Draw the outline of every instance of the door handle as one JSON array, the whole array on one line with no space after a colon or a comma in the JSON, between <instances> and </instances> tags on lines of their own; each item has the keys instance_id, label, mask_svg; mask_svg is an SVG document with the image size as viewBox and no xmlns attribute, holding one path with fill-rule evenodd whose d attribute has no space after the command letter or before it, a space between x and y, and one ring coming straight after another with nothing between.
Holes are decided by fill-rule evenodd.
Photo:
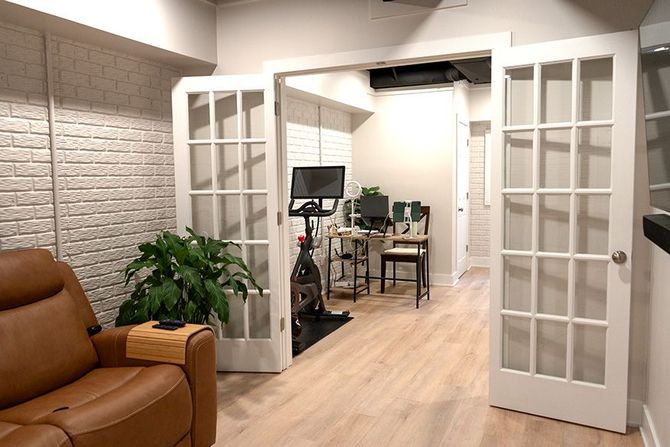
<instances>
[{"instance_id":1,"label":"door handle","mask_svg":"<svg viewBox=\"0 0 670 447\"><path fill-rule=\"evenodd\" d=\"M626 262L627 258L627 256L625 252L618 250L617 250L612 253L611 257L612 261L618 264L622 264Z\"/></svg>"},{"instance_id":2,"label":"door handle","mask_svg":"<svg viewBox=\"0 0 670 447\"><path fill-rule=\"evenodd\" d=\"M464 208L458 208L459 213L460 212L463 212L464 210Z\"/></svg>"}]
</instances>

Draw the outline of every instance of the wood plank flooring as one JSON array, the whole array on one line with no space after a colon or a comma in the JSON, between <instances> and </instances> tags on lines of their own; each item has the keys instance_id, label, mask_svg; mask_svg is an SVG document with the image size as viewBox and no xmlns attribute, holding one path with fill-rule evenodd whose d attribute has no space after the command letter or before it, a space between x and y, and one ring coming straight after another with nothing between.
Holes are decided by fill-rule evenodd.
<instances>
[{"instance_id":1,"label":"wood plank flooring","mask_svg":"<svg viewBox=\"0 0 670 447\"><path fill-rule=\"evenodd\" d=\"M218 427L217 446L385 446L642 446L640 434L634 428L624 435L490 407L487 403L488 373L488 269L473 269L464 276L456 287L433 287L431 301L422 301L420 310L415 309L411 286L391 288L386 295L365 295L354 305L347 295L337 296L326 304L333 309L349 309L354 319L300 355L289 369L281 374L220 374L218 380Z\"/></svg>"}]
</instances>

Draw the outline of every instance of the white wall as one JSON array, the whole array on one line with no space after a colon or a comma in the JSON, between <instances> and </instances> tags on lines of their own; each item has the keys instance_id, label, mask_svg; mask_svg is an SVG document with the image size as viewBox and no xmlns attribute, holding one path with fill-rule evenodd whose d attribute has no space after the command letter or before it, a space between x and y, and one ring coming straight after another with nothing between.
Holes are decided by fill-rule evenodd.
<instances>
[{"instance_id":1,"label":"white wall","mask_svg":"<svg viewBox=\"0 0 670 447\"><path fill-rule=\"evenodd\" d=\"M374 90L369 87L369 73L366 71L348 71L344 72L339 72L294 76L286 77L286 85L288 86L337 103L352 107L354 112L372 112L374 108L373 98Z\"/></svg>"},{"instance_id":2,"label":"white wall","mask_svg":"<svg viewBox=\"0 0 670 447\"><path fill-rule=\"evenodd\" d=\"M490 85L480 85L478 86L471 86L469 92L470 120L475 122L484 121L491 121L492 117L491 98L491 90Z\"/></svg>"},{"instance_id":3,"label":"white wall","mask_svg":"<svg viewBox=\"0 0 670 447\"><path fill-rule=\"evenodd\" d=\"M116 0L112 2L84 0L0 0L0 13L13 22L41 30L50 30L62 36L105 46L112 46L119 50L157 59L180 66L207 64L213 65L217 61L216 38L216 17L215 6L203 0ZM142 54L137 52L150 50L146 46L161 50L153 53ZM138 44L133 48L132 43Z\"/></svg>"},{"instance_id":4,"label":"white wall","mask_svg":"<svg viewBox=\"0 0 670 447\"><path fill-rule=\"evenodd\" d=\"M469 1L469 6L371 21L368 1L360 0L316 1L312 0L261 0L253 2L241 2L228 6L219 6L217 10L218 32L218 62L217 73L245 73L262 71L262 61L302 56L372 48L479 34L512 31L514 45L617 31L637 28L652 0L603 0L580 1L546 0L539 2L535 0L483 0Z\"/></svg>"},{"instance_id":5,"label":"white wall","mask_svg":"<svg viewBox=\"0 0 670 447\"><path fill-rule=\"evenodd\" d=\"M470 114L470 88L468 83L464 81L454 83L453 90L453 111L457 116L458 121L468 123L471 121Z\"/></svg>"},{"instance_id":6,"label":"white wall","mask_svg":"<svg viewBox=\"0 0 670 447\"><path fill-rule=\"evenodd\" d=\"M430 241L432 281L436 284L449 283L454 268L451 258L452 220L452 168L454 147L452 92L444 89L439 91L419 90L379 94L375 99L375 113L368 118L354 117L353 144L353 178L365 186L379 185L391 201L413 199L421 200L422 204L431 206ZM372 269L379 268L372 263Z\"/></svg>"},{"instance_id":7,"label":"white wall","mask_svg":"<svg viewBox=\"0 0 670 447\"><path fill-rule=\"evenodd\" d=\"M670 295L668 291L668 278L670 278L670 255L654 245L652 252L652 259L651 292L649 314L648 377L646 409L645 432L651 436L650 423L654 426L659 447L670 445L670 350L667 345L670 340L670 326L667 321L670 316Z\"/></svg>"}]
</instances>

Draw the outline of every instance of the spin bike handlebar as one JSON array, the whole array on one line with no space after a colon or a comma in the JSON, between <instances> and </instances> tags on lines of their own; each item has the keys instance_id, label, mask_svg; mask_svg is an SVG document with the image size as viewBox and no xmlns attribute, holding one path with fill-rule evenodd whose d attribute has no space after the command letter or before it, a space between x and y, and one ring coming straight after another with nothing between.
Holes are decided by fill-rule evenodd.
<instances>
[{"instance_id":1,"label":"spin bike handlebar","mask_svg":"<svg viewBox=\"0 0 670 447\"><path fill-rule=\"evenodd\" d=\"M291 199L289 206L289 216L294 217L325 217L333 215L337 210L339 200L335 199L334 203L330 209L324 209L323 206L322 199L318 199L318 201L312 200L306 202L296 209L294 209L295 200Z\"/></svg>"}]
</instances>

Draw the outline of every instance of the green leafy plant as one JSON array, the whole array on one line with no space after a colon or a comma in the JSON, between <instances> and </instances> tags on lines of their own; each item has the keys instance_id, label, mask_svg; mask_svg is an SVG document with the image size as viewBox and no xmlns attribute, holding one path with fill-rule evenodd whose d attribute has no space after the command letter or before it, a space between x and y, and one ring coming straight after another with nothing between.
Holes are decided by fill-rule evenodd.
<instances>
[{"instance_id":1,"label":"green leafy plant","mask_svg":"<svg viewBox=\"0 0 670 447\"><path fill-rule=\"evenodd\" d=\"M362 187L361 192L361 196L379 196L384 194L380 191L380 186L372 186L368 187ZM343 210L345 221L346 226L350 225L350 215L352 212L352 201L351 199L344 202L343 206ZM355 223L362 229L369 229L369 226L360 218L356 218ZM356 200L355 205L354 214L360 214L360 202Z\"/></svg>"},{"instance_id":2,"label":"green leafy plant","mask_svg":"<svg viewBox=\"0 0 670 447\"><path fill-rule=\"evenodd\" d=\"M124 271L126 285L135 277L137 282L129 299L121 304L116 322L117 326L142 323L150 320L177 319L192 323L203 324L210 323L212 316L216 315L221 322L228 323L229 317L228 290L246 301L248 294L248 285L254 288L262 295L262 288L258 286L250 270L243 260L229 252L230 245L240 248L235 244L198 235L192 229L186 228L189 236L181 237L168 231L159 233L155 242L138 245L141 256L129 263Z\"/></svg>"},{"instance_id":3,"label":"green leafy plant","mask_svg":"<svg viewBox=\"0 0 670 447\"><path fill-rule=\"evenodd\" d=\"M380 196L384 194L380 191L380 186L372 186L370 187L362 187L362 195L365 196Z\"/></svg>"}]
</instances>

